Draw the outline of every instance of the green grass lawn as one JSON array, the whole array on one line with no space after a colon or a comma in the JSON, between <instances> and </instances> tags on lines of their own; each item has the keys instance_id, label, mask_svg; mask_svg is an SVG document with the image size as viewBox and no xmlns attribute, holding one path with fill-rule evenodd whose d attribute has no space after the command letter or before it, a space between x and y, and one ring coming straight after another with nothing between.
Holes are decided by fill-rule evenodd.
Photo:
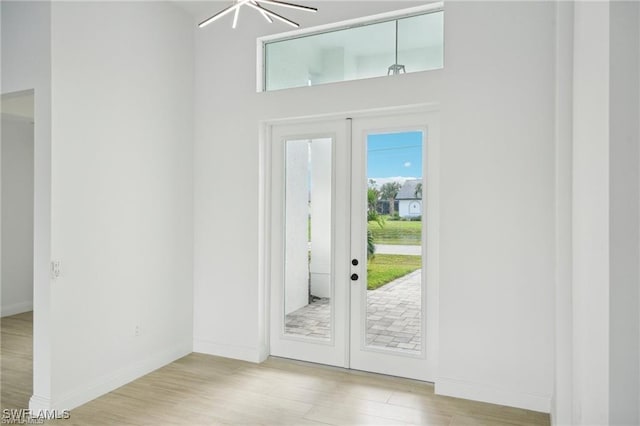
<instances>
[{"instance_id":1,"label":"green grass lawn","mask_svg":"<svg viewBox=\"0 0 640 426\"><path fill-rule=\"evenodd\" d=\"M374 290L392 281L418 269L421 267L421 256L401 255L395 255L377 254L374 258L369 260L367 267L367 286L368 290Z\"/></svg>"},{"instance_id":2,"label":"green grass lawn","mask_svg":"<svg viewBox=\"0 0 640 426\"><path fill-rule=\"evenodd\" d=\"M406 245L420 245L421 241L421 236L422 222L416 221L394 221L386 220L382 228L375 222L368 222L368 228L372 231L375 244Z\"/></svg>"}]
</instances>

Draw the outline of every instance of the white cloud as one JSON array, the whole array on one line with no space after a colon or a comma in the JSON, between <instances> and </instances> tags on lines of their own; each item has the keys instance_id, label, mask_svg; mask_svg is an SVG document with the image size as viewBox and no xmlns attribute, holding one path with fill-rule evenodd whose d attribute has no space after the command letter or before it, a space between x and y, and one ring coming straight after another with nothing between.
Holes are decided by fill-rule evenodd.
<instances>
[{"instance_id":1,"label":"white cloud","mask_svg":"<svg viewBox=\"0 0 640 426\"><path fill-rule=\"evenodd\" d=\"M411 167L411 162L405 162L404 165L405 168L407 168Z\"/></svg>"},{"instance_id":2,"label":"white cloud","mask_svg":"<svg viewBox=\"0 0 640 426\"><path fill-rule=\"evenodd\" d=\"M390 182L399 182L402 186L406 180L419 179L416 177L406 177L398 176L396 177L386 177L372 178L374 179L376 183L376 187L379 188L384 184Z\"/></svg>"}]
</instances>

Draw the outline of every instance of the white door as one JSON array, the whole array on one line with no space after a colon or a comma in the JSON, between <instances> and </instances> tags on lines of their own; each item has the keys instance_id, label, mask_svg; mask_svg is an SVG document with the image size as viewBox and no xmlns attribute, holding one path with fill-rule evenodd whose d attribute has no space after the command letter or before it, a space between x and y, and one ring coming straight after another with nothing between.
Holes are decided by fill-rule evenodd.
<instances>
[{"instance_id":1,"label":"white door","mask_svg":"<svg viewBox=\"0 0 640 426\"><path fill-rule=\"evenodd\" d=\"M271 280L270 351L273 355L343 367L347 367L349 267L349 169L350 147L348 126L346 119L302 124L276 125L271 127Z\"/></svg>"},{"instance_id":2,"label":"white door","mask_svg":"<svg viewBox=\"0 0 640 426\"><path fill-rule=\"evenodd\" d=\"M433 380L436 348L437 208L436 140L438 135L437 117L434 113L404 114L306 123L273 125L271 129L270 220L271 228L271 316L270 343L272 355L423 380ZM395 203L387 198L390 185L400 192L395 195L402 208L395 210L396 215L377 221L373 210L387 202L393 212ZM403 218L401 214L407 200L421 203L423 216L414 214ZM374 257L367 255L367 228L373 231ZM368 188L377 194L370 204Z\"/></svg>"},{"instance_id":3,"label":"white door","mask_svg":"<svg viewBox=\"0 0 640 426\"><path fill-rule=\"evenodd\" d=\"M434 380L437 335L437 255L438 251L437 182L437 154L438 122L436 113L419 113L357 119L353 121L352 137L351 246L352 257L358 264L352 266L352 282L350 296L350 368L429 381ZM391 208L394 197L401 206L415 204L424 206L420 214L410 207L378 220L374 211L376 205L370 200L386 200ZM371 242L376 249L368 259L368 246ZM372 241L368 241L368 228L372 235Z\"/></svg>"}]
</instances>

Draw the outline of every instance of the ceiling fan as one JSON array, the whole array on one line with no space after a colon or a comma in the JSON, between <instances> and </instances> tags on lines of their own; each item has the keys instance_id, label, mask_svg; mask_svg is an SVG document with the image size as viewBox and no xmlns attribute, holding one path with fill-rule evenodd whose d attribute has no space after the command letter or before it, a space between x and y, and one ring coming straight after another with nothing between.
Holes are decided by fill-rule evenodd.
<instances>
[{"instance_id":1,"label":"ceiling fan","mask_svg":"<svg viewBox=\"0 0 640 426\"><path fill-rule=\"evenodd\" d=\"M233 4L198 24L198 27L202 28L215 21L233 12L234 14L232 28L236 29L238 21L240 9L244 6L251 8L259 12L269 23L273 23L273 19L276 19L298 29L299 24L263 6L268 5L277 6L311 12L317 12L317 8L300 5L277 0L234 0Z\"/></svg>"}]
</instances>

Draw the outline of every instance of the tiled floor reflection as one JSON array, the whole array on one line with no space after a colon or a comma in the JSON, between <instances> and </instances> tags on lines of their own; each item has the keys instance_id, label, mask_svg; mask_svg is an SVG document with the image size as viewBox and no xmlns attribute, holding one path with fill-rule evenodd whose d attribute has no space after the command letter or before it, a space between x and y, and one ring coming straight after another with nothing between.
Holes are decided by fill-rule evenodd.
<instances>
[{"instance_id":1,"label":"tiled floor reflection","mask_svg":"<svg viewBox=\"0 0 640 426\"><path fill-rule=\"evenodd\" d=\"M417 270L382 287L367 292L367 345L376 347L391 348L413 353L419 353L421 349L420 311L421 287L421 270ZM330 335L330 305L328 297L316 301L286 316L286 333L290 334L329 339Z\"/></svg>"},{"instance_id":2,"label":"tiled floor reflection","mask_svg":"<svg viewBox=\"0 0 640 426\"><path fill-rule=\"evenodd\" d=\"M319 298L312 303L286 316L285 333L290 334L318 338L329 339L331 331L330 326L330 310L331 312L330 298Z\"/></svg>"}]
</instances>

